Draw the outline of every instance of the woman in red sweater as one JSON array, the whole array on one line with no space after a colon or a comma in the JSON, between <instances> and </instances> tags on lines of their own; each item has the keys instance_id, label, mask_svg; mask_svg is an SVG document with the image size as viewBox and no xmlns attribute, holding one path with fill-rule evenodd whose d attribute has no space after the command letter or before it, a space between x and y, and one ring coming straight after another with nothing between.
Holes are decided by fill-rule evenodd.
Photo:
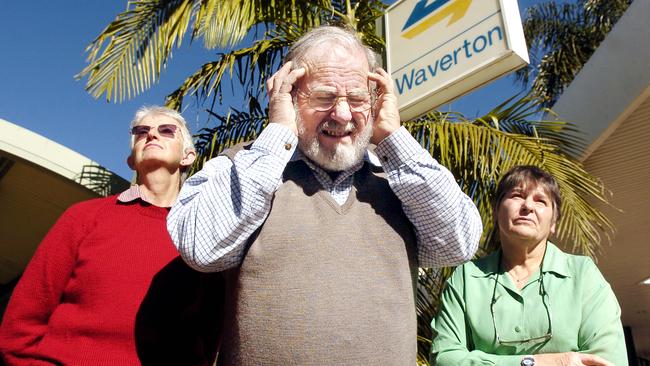
<instances>
[{"instance_id":1,"label":"woman in red sweater","mask_svg":"<svg viewBox=\"0 0 650 366\"><path fill-rule=\"evenodd\" d=\"M64 213L44 238L14 291L0 327L0 352L8 365L212 365L216 353L219 306L222 292L218 278L198 273L188 268L180 258L166 231L165 221L169 208L176 200L184 172L195 160L195 151L184 119L178 112L162 107L142 107L136 114L131 126L131 153L127 160L129 166L137 172L137 184L119 195L82 202L72 206Z\"/></svg>"}]
</instances>

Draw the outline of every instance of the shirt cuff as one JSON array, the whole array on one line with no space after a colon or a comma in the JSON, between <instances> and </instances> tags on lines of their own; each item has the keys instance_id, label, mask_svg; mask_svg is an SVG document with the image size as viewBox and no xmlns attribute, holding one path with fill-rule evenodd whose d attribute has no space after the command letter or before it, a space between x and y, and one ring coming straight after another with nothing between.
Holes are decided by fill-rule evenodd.
<instances>
[{"instance_id":1,"label":"shirt cuff","mask_svg":"<svg viewBox=\"0 0 650 366\"><path fill-rule=\"evenodd\" d=\"M378 156L385 171L395 170L401 166L414 156L422 152L422 148L420 145L402 125L398 130L394 132L379 143L374 152Z\"/></svg>"},{"instance_id":2,"label":"shirt cuff","mask_svg":"<svg viewBox=\"0 0 650 366\"><path fill-rule=\"evenodd\" d=\"M263 151L270 155L274 155L283 161L288 162L291 158L296 148L298 140L297 136L288 128L276 123L269 123L269 125L262 131L250 148Z\"/></svg>"}]
</instances>

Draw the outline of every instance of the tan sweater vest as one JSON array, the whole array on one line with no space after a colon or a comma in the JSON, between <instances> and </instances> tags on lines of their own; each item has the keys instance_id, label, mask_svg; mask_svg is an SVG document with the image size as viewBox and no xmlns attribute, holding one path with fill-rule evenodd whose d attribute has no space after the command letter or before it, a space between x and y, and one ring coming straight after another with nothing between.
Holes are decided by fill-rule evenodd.
<instances>
[{"instance_id":1,"label":"tan sweater vest","mask_svg":"<svg viewBox=\"0 0 650 366\"><path fill-rule=\"evenodd\" d=\"M367 163L354 175L354 186L346 203L340 207L322 187L303 160L288 163L283 175L283 182L275 193L270 214L256 235L249 240L249 248L240 267L230 271L228 304L225 316L226 323L219 365L414 365L416 361L416 321L414 289L417 273L415 237L412 226L382 172L373 170ZM240 146L224 154L232 158Z\"/></svg>"}]
</instances>

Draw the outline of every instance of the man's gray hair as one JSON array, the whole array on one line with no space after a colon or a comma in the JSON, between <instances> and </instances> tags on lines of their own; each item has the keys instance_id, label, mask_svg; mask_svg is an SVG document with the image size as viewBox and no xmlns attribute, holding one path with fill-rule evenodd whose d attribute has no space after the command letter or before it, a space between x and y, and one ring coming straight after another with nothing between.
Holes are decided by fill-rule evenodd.
<instances>
[{"instance_id":1,"label":"man's gray hair","mask_svg":"<svg viewBox=\"0 0 650 366\"><path fill-rule=\"evenodd\" d=\"M134 118L131 122L131 128L141 123L142 120L148 116L161 115L174 119L178 124L180 128L183 145L183 151L186 152L195 150L194 144L186 122L182 115L178 111L165 107L153 105L154 106L144 106L139 108L135 114ZM131 135L131 150L135 143L135 137Z\"/></svg>"},{"instance_id":2,"label":"man's gray hair","mask_svg":"<svg viewBox=\"0 0 650 366\"><path fill-rule=\"evenodd\" d=\"M366 56L370 71L374 71L377 66L377 55L370 47L366 46L354 31L333 26L323 26L313 29L306 33L291 46L285 58L285 62L290 61L294 62L293 68L300 67L308 53L313 49L318 49L328 44L334 44L345 48L351 51L362 51Z\"/></svg>"}]
</instances>

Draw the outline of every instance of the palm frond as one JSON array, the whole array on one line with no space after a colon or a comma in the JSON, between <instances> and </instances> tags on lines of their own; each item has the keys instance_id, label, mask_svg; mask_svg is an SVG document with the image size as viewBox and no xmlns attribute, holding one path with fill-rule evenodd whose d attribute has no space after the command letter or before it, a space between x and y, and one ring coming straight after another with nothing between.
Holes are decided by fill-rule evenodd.
<instances>
[{"instance_id":1,"label":"palm frond","mask_svg":"<svg viewBox=\"0 0 650 366\"><path fill-rule=\"evenodd\" d=\"M430 121L424 121L408 123L406 127L432 154L443 165L450 169L459 182L463 190L472 198L479 208L485 227L489 229L492 225L492 207L491 198L494 192L495 184L506 171L516 165L536 165L554 175L558 181L563 199L562 211L567 214L559 224L557 238L579 253L592 256L601 240L601 232L606 235L613 230L612 223L599 211L595 209L588 203L587 198L606 203L605 191L601 182L587 172L579 161L562 152L554 141L544 137L533 137L504 131L485 124L481 121L467 122L453 122L435 114ZM493 247L496 243L484 243L489 247Z\"/></svg>"},{"instance_id":2,"label":"palm frond","mask_svg":"<svg viewBox=\"0 0 650 366\"><path fill-rule=\"evenodd\" d=\"M534 137L540 137L550 140L563 152L577 158L586 147L586 142L581 132L573 125L558 119L555 113L550 109L545 107L544 100L534 92L528 92L528 94L517 94L506 100L481 117L479 117L474 121L484 123L495 128L508 132ZM552 117L555 119L541 119Z\"/></svg>"},{"instance_id":3,"label":"palm frond","mask_svg":"<svg viewBox=\"0 0 650 366\"><path fill-rule=\"evenodd\" d=\"M118 14L116 18L86 49L88 65L75 78L87 77L86 90L97 99L104 94L108 101L120 102L136 95L150 87L158 79L168 60L174 47L180 45L193 18L192 39L203 37L205 48L232 47L242 41L251 31L258 32L257 25L268 29L274 24L289 23L301 29L307 29L319 24L327 17L333 18L331 3L323 0L301 1L290 1L258 0L254 1L236 0L223 1L211 0L202 1L192 0L135 0L130 2L125 12Z\"/></svg>"},{"instance_id":4,"label":"palm frond","mask_svg":"<svg viewBox=\"0 0 650 366\"><path fill-rule=\"evenodd\" d=\"M133 96L150 87L158 78L176 44L180 45L188 27L193 10L193 1L185 0L158 1L154 0L142 0L129 3L129 9L118 16L86 49L89 65L78 74L77 78L88 76L86 88L96 99L106 93L106 99L120 102Z\"/></svg>"},{"instance_id":5,"label":"palm frond","mask_svg":"<svg viewBox=\"0 0 650 366\"><path fill-rule=\"evenodd\" d=\"M529 46L531 65L516 72L516 79L525 86L532 80L532 88L539 96L544 97L544 106L552 106L563 91L570 83L609 32L613 26L633 0L582 0L576 3L558 3L554 1L549 1L531 6L527 10L523 25L526 41Z\"/></svg>"},{"instance_id":6,"label":"palm frond","mask_svg":"<svg viewBox=\"0 0 650 366\"><path fill-rule=\"evenodd\" d=\"M376 31L376 19L383 15L387 7L388 6L381 1L359 1L356 6L357 6L354 15L356 19L356 29L363 42L380 55L384 52L385 45L384 39L379 36Z\"/></svg>"},{"instance_id":7,"label":"palm frond","mask_svg":"<svg viewBox=\"0 0 650 366\"><path fill-rule=\"evenodd\" d=\"M332 15L330 19L324 18L324 21L331 25L335 25L344 27L355 30L364 43L370 47L376 52L381 54L384 48L385 44L383 39L377 35L376 28L376 19L383 15L387 5L380 1L361 1L340 0L336 1L331 1L332 9L331 8Z\"/></svg>"},{"instance_id":8,"label":"palm frond","mask_svg":"<svg viewBox=\"0 0 650 366\"><path fill-rule=\"evenodd\" d=\"M634 0L582 0L585 10L593 19L593 23L596 29L600 32L608 33L616 22L623 14Z\"/></svg>"},{"instance_id":9,"label":"palm frond","mask_svg":"<svg viewBox=\"0 0 650 366\"><path fill-rule=\"evenodd\" d=\"M194 25L192 38L203 37L205 48L210 49L218 47L227 47L232 46L238 43L245 37L249 30L259 20L254 16L258 15L253 11L253 2L247 1L239 1L207 0L201 2Z\"/></svg>"},{"instance_id":10,"label":"palm frond","mask_svg":"<svg viewBox=\"0 0 650 366\"><path fill-rule=\"evenodd\" d=\"M516 73L517 78L525 83L534 78L532 89L545 98L547 105L551 105L564 88L572 79L586 61L593 51L588 51L595 46L586 44L586 35L587 19L582 7L578 4L568 3L559 4L553 1L537 4L527 9L526 18L524 22L524 32L534 63Z\"/></svg>"},{"instance_id":11,"label":"palm frond","mask_svg":"<svg viewBox=\"0 0 650 366\"><path fill-rule=\"evenodd\" d=\"M231 80L234 76L244 88L248 95L256 96L262 88L264 80L271 74L272 68L280 59L285 48L291 41L284 38L275 37L268 39L264 39L256 42L250 47L242 48L220 56L219 60L205 64L196 72L185 80L179 88L167 97L166 104L169 108L180 109L182 105L184 97L189 94L197 95L201 99L205 99L213 93L219 94L221 90L221 84L226 71Z\"/></svg>"},{"instance_id":12,"label":"palm frond","mask_svg":"<svg viewBox=\"0 0 650 366\"><path fill-rule=\"evenodd\" d=\"M261 107L256 98L249 99L249 112L243 111L232 108L224 115L218 114L212 111L208 111L218 122L217 126L213 128L203 128L195 136L197 153L198 157L191 169L190 174L200 170L205 162L215 157L225 149L241 142L248 141L255 139L266 125L268 121L267 113Z\"/></svg>"},{"instance_id":13,"label":"palm frond","mask_svg":"<svg viewBox=\"0 0 650 366\"><path fill-rule=\"evenodd\" d=\"M198 12L192 37L202 37L204 41L204 47L210 49L218 47L225 48L235 46L244 39L252 28L257 25L269 25L274 24L278 21L289 22L300 26L312 24L319 18L323 9L330 9L329 1L318 0L306 1L290 1L258 0L254 1L242 0L207 0L202 2Z\"/></svg>"}]
</instances>

